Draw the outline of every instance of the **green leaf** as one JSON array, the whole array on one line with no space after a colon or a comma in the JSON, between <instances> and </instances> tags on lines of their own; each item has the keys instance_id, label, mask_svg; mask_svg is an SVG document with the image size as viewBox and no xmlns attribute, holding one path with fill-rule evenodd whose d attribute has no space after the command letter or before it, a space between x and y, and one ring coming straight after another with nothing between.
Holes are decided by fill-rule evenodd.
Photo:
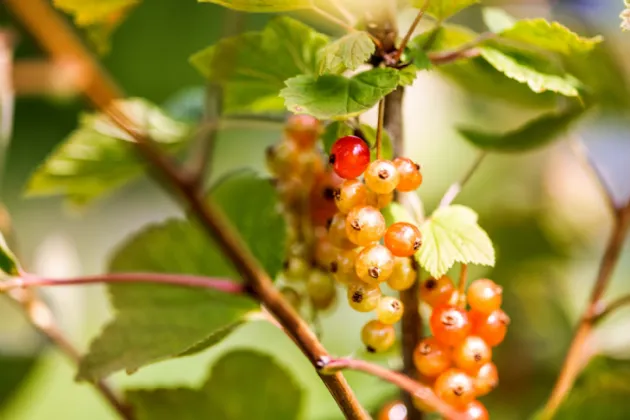
<instances>
[{"instance_id":1,"label":"green leaf","mask_svg":"<svg viewBox=\"0 0 630 420\"><path fill-rule=\"evenodd\" d=\"M370 145L371 151L371 159L374 160L376 159L376 128L373 127L366 124L360 124L360 129L365 141ZM393 159L393 145L390 137L386 130L383 130L382 135L382 155L383 159Z\"/></svg>"},{"instance_id":2,"label":"green leaf","mask_svg":"<svg viewBox=\"0 0 630 420\"><path fill-rule=\"evenodd\" d=\"M328 42L328 38L300 22L288 17L277 17L269 22L262 32L247 32L238 36L223 39L216 44L193 55L190 59L193 66L206 78L222 86L224 93L224 113L242 112L280 111L284 109L283 99L277 96L286 80L299 74L318 75L318 53Z\"/></svg>"},{"instance_id":3,"label":"green leaf","mask_svg":"<svg viewBox=\"0 0 630 420\"><path fill-rule=\"evenodd\" d=\"M393 202L383 209L382 212L388 226L394 223L399 222L405 222L409 223L416 224L414 218L400 203Z\"/></svg>"},{"instance_id":4,"label":"green leaf","mask_svg":"<svg viewBox=\"0 0 630 420\"><path fill-rule=\"evenodd\" d=\"M426 12L428 14L432 16L438 20L442 21L466 8L478 3L481 0L430 0L430 4ZM414 7L420 8L424 7L426 0L413 0L412 3Z\"/></svg>"},{"instance_id":5,"label":"green leaf","mask_svg":"<svg viewBox=\"0 0 630 420\"><path fill-rule=\"evenodd\" d=\"M468 264L475 264L493 266L495 262L495 255L492 243L486 232L477 223L478 216L472 209L459 205L451 206L437 209L427 221L420 227L423 237L423 244L416 255L419 264L433 276L438 277L444 274L457 262Z\"/></svg>"},{"instance_id":6,"label":"green leaf","mask_svg":"<svg viewBox=\"0 0 630 420\"><path fill-rule=\"evenodd\" d=\"M13 253L9 248L1 232L0 235L0 271L1 271L10 276L18 276L20 269L17 259Z\"/></svg>"},{"instance_id":7,"label":"green leaf","mask_svg":"<svg viewBox=\"0 0 630 420\"><path fill-rule=\"evenodd\" d=\"M419 68L412 64L399 70L399 86L411 86L414 82L417 76Z\"/></svg>"},{"instance_id":8,"label":"green leaf","mask_svg":"<svg viewBox=\"0 0 630 420\"><path fill-rule=\"evenodd\" d=\"M502 152L518 152L540 147L550 142L566 131L568 127L582 116L586 112L585 108L574 107L560 112L556 112L548 113L528 122L522 126L514 130L503 133L491 133L468 128L459 127L458 131L465 139L481 149Z\"/></svg>"},{"instance_id":9,"label":"green leaf","mask_svg":"<svg viewBox=\"0 0 630 420\"><path fill-rule=\"evenodd\" d=\"M570 55L576 53L586 53L590 51L599 43L603 41L603 37L599 36L589 38L581 37L566 27L556 22L550 22L542 18L523 20L518 21L510 28L500 33L502 38L518 41L532 46L566 55Z\"/></svg>"},{"instance_id":10,"label":"green leaf","mask_svg":"<svg viewBox=\"0 0 630 420\"><path fill-rule=\"evenodd\" d=\"M324 75L319 78L307 75L302 75L286 80L286 87L280 92L280 96L284 98L286 107L293 112L307 113L321 119L346 118L357 115L373 107L378 101L397 87L399 80L398 71L390 68L377 68L357 74L350 79L337 75Z\"/></svg>"},{"instance_id":11,"label":"green leaf","mask_svg":"<svg viewBox=\"0 0 630 420\"><path fill-rule=\"evenodd\" d=\"M245 12L262 13L284 12L288 11L311 8L312 0L197 0L200 2L208 2L217 4L231 9Z\"/></svg>"},{"instance_id":12,"label":"green leaf","mask_svg":"<svg viewBox=\"0 0 630 420\"><path fill-rule=\"evenodd\" d=\"M537 63L524 61L522 57L516 57L510 56L496 49L487 47L480 48L482 57L496 69L504 74L508 77L528 85L532 91L538 93L549 91L560 93L566 96L579 96L578 90L581 86L580 82L574 77L568 74L559 75L546 73L540 71L535 67Z\"/></svg>"},{"instance_id":13,"label":"green leaf","mask_svg":"<svg viewBox=\"0 0 630 420\"><path fill-rule=\"evenodd\" d=\"M352 135L354 131L346 122L340 121L334 121L327 125L325 130L321 137L322 142L324 151L327 154L329 154L332 147L336 140L343 136Z\"/></svg>"},{"instance_id":14,"label":"green leaf","mask_svg":"<svg viewBox=\"0 0 630 420\"><path fill-rule=\"evenodd\" d=\"M143 173L145 164L137 157L132 138L102 114L89 114L82 117L78 128L49 155L44 162L31 176L26 189L26 196L64 195L69 203L76 205L85 205L97 198L126 184ZM190 127L167 116L156 106L141 99L130 99L119 103L120 108L140 130L150 136L166 150L173 152L184 147L189 137Z\"/></svg>"},{"instance_id":15,"label":"green leaf","mask_svg":"<svg viewBox=\"0 0 630 420\"><path fill-rule=\"evenodd\" d=\"M119 284L109 286L111 300L116 316L92 343L89 351L81 363L78 375L80 379L95 380L122 369L133 371L145 365L169 358L192 354L216 343L245 321L249 313L259 308L256 302L244 296L228 294L211 290L161 285L137 284ZM133 237L116 252L110 266L111 271L120 272L139 271L165 273L182 273L238 279L238 273L216 245L209 239L207 233L194 222L185 220L171 220L148 228ZM273 278L281 269L284 252L284 221L277 209L278 200L274 189L268 181L257 177L250 172L243 172L227 178L212 190L211 197L229 218L257 259Z\"/></svg>"},{"instance_id":16,"label":"green leaf","mask_svg":"<svg viewBox=\"0 0 630 420\"><path fill-rule=\"evenodd\" d=\"M328 73L339 74L347 70L354 70L366 62L375 51L375 44L365 31L356 31L344 36L322 48L320 52L320 74Z\"/></svg>"},{"instance_id":17,"label":"green leaf","mask_svg":"<svg viewBox=\"0 0 630 420\"><path fill-rule=\"evenodd\" d=\"M413 58L413 65L419 70L427 70L432 68L433 66L432 62L429 56L423 49L418 49L413 52L414 57Z\"/></svg>"},{"instance_id":18,"label":"green leaf","mask_svg":"<svg viewBox=\"0 0 630 420\"><path fill-rule=\"evenodd\" d=\"M209 379L198 389L186 388L172 388L149 390L133 390L127 393L127 397L134 407L139 420L171 420L175 418L182 420L212 419L229 420L292 420L300 418L300 413L303 400L303 393L296 381L278 362L269 356L247 350L237 350L225 355L215 363L210 373Z\"/></svg>"},{"instance_id":19,"label":"green leaf","mask_svg":"<svg viewBox=\"0 0 630 420\"><path fill-rule=\"evenodd\" d=\"M511 28L516 24L517 20L512 16L500 8L494 7L486 7L482 9L483 21L490 31L495 33L499 33Z\"/></svg>"}]
</instances>

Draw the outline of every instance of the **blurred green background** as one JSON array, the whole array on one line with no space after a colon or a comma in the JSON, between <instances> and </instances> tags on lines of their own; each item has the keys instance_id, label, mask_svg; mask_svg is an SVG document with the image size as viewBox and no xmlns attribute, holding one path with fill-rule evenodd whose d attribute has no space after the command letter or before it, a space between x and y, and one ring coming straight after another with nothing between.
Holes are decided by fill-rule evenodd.
<instances>
[{"instance_id":1,"label":"blurred green background","mask_svg":"<svg viewBox=\"0 0 630 420\"><path fill-rule=\"evenodd\" d=\"M513 318L506 342L494 352L502 385L485 400L494 419L526 419L544 403L558 371L574 325L589 292L611 223L599 190L563 140L543 149L522 155L490 155L457 200L479 211L481 224L495 241L498 265L492 270L474 267L471 276L488 276L505 287L505 311ZM180 213L173 201L147 180L135 183L81 211L66 208L58 198L24 199L21 194L29 174L76 125L78 114L86 105L78 98L20 97L16 104L15 129L2 182L2 202L11 212L22 258L30 269L50 277L102 272L111 250L129 234L149 222ZM225 9L192 1L145 0L113 35L111 51L102 61L129 95L144 97L158 104L204 82L187 62L188 56L220 38ZM116 418L87 385L73 382L74 369L56 350L49 348L25 325L18 310L0 300L0 418L9 420L76 419L106 420ZM428 211L434 209L445 189L467 169L477 153L457 136L454 125L466 121L492 128L500 111L502 121L520 121L528 111L473 97L431 72L422 73L407 93L405 108L407 155L423 164L425 182L420 191ZM261 321L245 325L221 344L199 355L149 366L132 375L118 374L112 379L121 387L200 384L214 359L234 347L252 347L273 355L281 364L290 368L308 392L304 418L338 420L341 416L305 358L277 329ZM510 11L520 16L554 16L580 32L603 33L616 51L629 51L630 37L618 31L621 0L546 2L542 1L510 2ZM83 350L110 315L103 287L90 287L44 290L65 331ZM630 151L625 120L588 120L579 129L615 185L617 195L628 194ZM281 126L223 131L219 137L213 178L237 167L253 167L263 171L264 149L279 139ZM333 354L359 354L359 328L369 316L348 311L342 298L334 311L323 318L323 341ZM597 352L619 360L630 359L630 307L617 312L601 326L592 345ZM374 410L397 394L395 389L361 374L348 374L362 401ZM625 248L608 296L630 292L630 249ZM16 58L43 56L1 7L1 22L21 32ZM244 28L260 28L269 19L268 15L244 15ZM477 28L481 24L478 9L456 19ZM402 14L400 26L407 26L414 14ZM397 368L401 361L393 355L385 363ZM621 417L603 414L601 418L630 418L630 409ZM592 373L611 368L609 359ZM619 53L616 58L628 61L628 55Z\"/></svg>"}]
</instances>

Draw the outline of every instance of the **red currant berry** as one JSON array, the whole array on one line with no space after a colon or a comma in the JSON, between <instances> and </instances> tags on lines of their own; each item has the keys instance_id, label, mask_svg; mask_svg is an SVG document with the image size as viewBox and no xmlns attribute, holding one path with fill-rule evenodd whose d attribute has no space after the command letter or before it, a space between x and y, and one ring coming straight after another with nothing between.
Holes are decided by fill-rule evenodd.
<instances>
[{"instance_id":1,"label":"red currant berry","mask_svg":"<svg viewBox=\"0 0 630 420\"><path fill-rule=\"evenodd\" d=\"M475 374L482 366L491 361L492 355L492 351L489 345L482 339L476 336L469 336L464 339L464 341L455 347L453 351L453 360L456 366L465 371L471 374Z\"/></svg>"},{"instance_id":2,"label":"red currant berry","mask_svg":"<svg viewBox=\"0 0 630 420\"><path fill-rule=\"evenodd\" d=\"M443 276L438 279L430 278L423 282L420 287L420 299L432 307L447 304L455 291L455 287L452 280L448 276Z\"/></svg>"},{"instance_id":3,"label":"red currant berry","mask_svg":"<svg viewBox=\"0 0 630 420\"><path fill-rule=\"evenodd\" d=\"M395 330L393 326L376 320L371 320L363 328L361 332L362 343L364 344L369 352L383 352L391 348L395 341Z\"/></svg>"},{"instance_id":4,"label":"red currant berry","mask_svg":"<svg viewBox=\"0 0 630 420\"><path fill-rule=\"evenodd\" d=\"M386 222L383 216L379 210L373 207L367 206L362 207L357 207L351 210L348 214L346 222L346 232L348 239L357 245L364 246L368 245L381 239L386 230Z\"/></svg>"},{"instance_id":5,"label":"red currant berry","mask_svg":"<svg viewBox=\"0 0 630 420\"><path fill-rule=\"evenodd\" d=\"M422 340L415 348L413 358L416 369L423 375L428 378L433 378L438 376L448 369L451 365L451 355L449 349L440 343L433 337L429 337Z\"/></svg>"},{"instance_id":6,"label":"red currant berry","mask_svg":"<svg viewBox=\"0 0 630 420\"><path fill-rule=\"evenodd\" d=\"M466 420L489 420L489 415L484 405L477 400L471 402L466 406L465 410Z\"/></svg>"},{"instance_id":7,"label":"red currant berry","mask_svg":"<svg viewBox=\"0 0 630 420\"><path fill-rule=\"evenodd\" d=\"M375 309L378 305L381 298L381 292L379 287L370 285L361 282L359 283L353 283L348 286L347 293L347 298L350 306L358 312L369 312Z\"/></svg>"},{"instance_id":8,"label":"red currant berry","mask_svg":"<svg viewBox=\"0 0 630 420\"><path fill-rule=\"evenodd\" d=\"M500 308L502 303L502 288L491 280L487 279L478 279L471 283L467 291L467 300L472 310L484 313L489 313Z\"/></svg>"},{"instance_id":9,"label":"red currant berry","mask_svg":"<svg viewBox=\"0 0 630 420\"><path fill-rule=\"evenodd\" d=\"M361 175L365 171L369 164L370 160L370 153L369 148L366 142L360 138L355 136L346 136L337 140L332 146L329 161L337 175L346 179L353 179Z\"/></svg>"},{"instance_id":10,"label":"red currant berry","mask_svg":"<svg viewBox=\"0 0 630 420\"><path fill-rule=\"evenodd\" d=\"M390 277L387 281L388 286L397 291L401 291L409 289L415 282L417 278L417 269L415 260L412 258L394 257L394 264L392 273Z\"/></svg>"},{"instance_id":11,"label":"red currant berry","mask_svg":"<svg viewBox=\"0 0 630 420\"><path fill-rule=\"evenodd\" d=\"M398 184L400 177L396 168L391 161L381 160L376 160L369 164L364 176L367 187L374 192L378 194L387 194L393 191Z\"/></svg>"},{"instance_id":12,"label":"red currant berry","mask_svg":"<svg viewBox=\"0 0 630 420\"><path fill-rule=\"evenodd\" d=\"M507 332L507 328L510 322L510 318L502 310L498 309L487 315L477 311L470 311L470 317L472 325L472 334L481 337L489 346L494 347L501 343L504 339Z\"/></svg>"},{"instance_id":13,"label":"red currant berry","mask_svg":"<svg viewBox=\"0 0 630 420\"><path fill-rule=\"evenodd\" d=\"M394 324L398 322L402 317L404 310L403 303L399 300L393 297L386 296L381 298L377 306L376 311L377 317L380 322L387 324Z\"/></svg>"},{"instance_id":14,"label":"red currant berry","mask_svg":"<svg viewBox=\"0 0 630 420\"><path fill-rule=\"evenodd\" d=\"M308 149L313 148L318 138L321 131L321 124L316 118L309 115L300 114L302 115L293 115L289 117L286 123L285 130L287 137L302 149Z\"/></svg>"},{"instance_id":15,"label":"red currant berry","mask_svg":"<svg viewBox=\"0 0 630 420\"><path fill-rule=\"evenodd\" d=\"M474 378L474 384L476 395L477 397L481 397L486 395L498 386L499 381L497 368L495 364L491 362L488 362L481 367Z\"/></svg>"},{"instance_id":16,"label":"red currant berry","mask_svg":"<svg viewBox=\"0 0 630 420\"><path fill-rule=\"evenodd\" d=\"M357 257L355 264L356 273L361 280L370 284L376 284L387 280L392 275L394 263L394 258L389 250L384 246L377 244L373 244L363 249Z\"/></svg>"},{"instance_id":17,"label":"red currant berry","mask_svg":"<svg viewBox=\"0 0 630 420\"><path fill-rule=\"evenodd\" d=\"M352 249L357 246L349 240L347 236L346 221L346 215L340 213L336 213L330 221L328 228L328 237L331 243L335 246L339 248L346 249Z\"/></svg>"},{"instance_id":18,"label":"red currant berry","mask_svg":"<svg viewBox=\"0 0 630 420\"><path fill-rule=\"evenodd\" d=\"M419 250L422 243L421 234L418 228L414 224L403 222L398 222L391 225L386 231L384 239L384 243L394 256L401 257L409 257L415 254Z\"/></svg>"},{"instance_id":19,"label":"red currant berry","mask_svg":"<svg viewBox=\"0 0 630 420\"><path fill-rule=\"evenodd\" d=\"M407 420L407 409L403 402L398 400L390 402L381 408L379 412L377 420Z\"/></svg>"},{"instance_id":20,"label":"red currant berry","mask_svg":"<svg viewBox=\"0 0 630 420\"><path fill-rule=\"evenodd\" d=\"M340 186L343 180L336 175L333 171L325 171L318 175L314 182L309 195L309 206L311 218L313 222L316 226L325 226L328 221L332 218L337 211L334 197L336 189Z\"/></svg>"},{"instance_id":21,"label":"red currant berry","mask_svg":"<svg viewBox=\"0 0 630 420\"><path fill-rule=\"evenodd\" d=\"M418 164L407 158L399 157L392 162L400 174L400 180L396 188L399 191L404 192L416 190L422 183L423 178Z\"/></svg>"},{"instance_id":22,"label":"red currant berry","mask_svg":"<svg viewBox=\"0 0 630 420\"><path fill-rule=\"evenodd\" d=\"M455 306L445 305L435 307L430 318L430 326L434 336L437 340L446 345L453 346L457 345L463 342L471 330L471 324L466 311Z\"/></svg>"},{"instance_id":23,"label":"red currant berry","mask_svg":"<svg viewBox=\"0 0 630 420\"><path fill-rule=\"evenodd\" d=\"M366 206L367 202L367 188L362 182L355 179L345 180L339 188L335 192L335 199L338 210L343 213L349 213L353 208Z\"/></svg>"},{"instance_id":24,"label":"red currant berry","mask_svg":"<svg viewBox=\"0 0 630 420\"><path fill-rule=\"evenodd\" d=\"M473 379L464 372L458 369L449 369L440 375L437 379L434 386L435 393L445 402L450 405L459 409L462 409L475 399Z\"/></svg>"}]
</instances>

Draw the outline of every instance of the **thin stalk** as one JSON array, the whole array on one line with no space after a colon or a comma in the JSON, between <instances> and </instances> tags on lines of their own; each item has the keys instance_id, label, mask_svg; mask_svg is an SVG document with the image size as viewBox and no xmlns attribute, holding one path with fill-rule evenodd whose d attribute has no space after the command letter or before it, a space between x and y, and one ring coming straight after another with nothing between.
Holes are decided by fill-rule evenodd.
<instances>
[{"instance_id":1,"label":"thin stalk","mask_svg":"<svg viewBox=\"0 0 630 420\"><path fill-rule=\"evenodd\" d=\"M378 117L376 135L376 151L377 159L382 159L382 141L383 129L384 115L385 103L386 99L384 98L379 101L378 110Z\"/></svg>"},{"instance_id":2,"label":"thin stalk","mask_svg":"<svg viewBox=\"0 0 630 420\"><path fill-rule=\"evenodd\" d=\"M429 6L431 0L425 0L425 1L419 12L417 14L415 18L396 51L393 57L393 62L397 63L399 60L410 39Z\"/></svg>"},{"instance_id":3,"label":"thin stalk","mask_svg":"<svg viewBox=\"0 0 630 420\"><path fill-rule=\"evenodd\" d=\"M462 45L454 50L429 53L428 56L434 65L443 65L462 59L473 58L479 56L481 52L479 48L475 48L480 44L489 39L495 38L496 34L492 33L482 33L475 39Z\"/></svg>"},{"instance_id":4,"label":"thin stalk","mask_svg":"<svg viewBox=\"0 0 630 420\"><path fill-rule=\"evenodd\" d=\"M603 321L603 319L615 311L625 306L630 306L630 295L626 295L621 297L614 300L607 304L602 306L593 316L591 322L595 325Z\"/></svg>"},{"instance_id":5,"label":"thin stalk","mask_svg":"<svg viewBox=\"0 0 630 420\"><path fill-rule=\"evenodd\" d=\"M462 177L461 179L451 185L446 192L442 198L439 205L440 208L446 207L450 205L458 195L461 191L465 184L468 182L479 167L488 153L484 151L480 151L470 167L468 169Z\"/></svg>"},{"instance_id":6,"label":"thin stalk","mask_svg":"<svg viewBox=\"0 0 630 420\"><path fill-rule=\"evenodd\" d=\"M458 288L458 300L457 305L463 309L465 309L466 303L466 288L468 272L468 264L461 264L460 274Z\"/></svg>"}]
</instances>

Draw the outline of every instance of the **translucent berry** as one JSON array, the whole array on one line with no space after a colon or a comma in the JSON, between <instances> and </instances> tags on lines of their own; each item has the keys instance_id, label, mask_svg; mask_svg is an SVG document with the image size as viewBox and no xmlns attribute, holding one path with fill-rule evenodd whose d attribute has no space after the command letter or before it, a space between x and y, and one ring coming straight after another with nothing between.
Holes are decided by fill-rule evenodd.
<instances>
[{"instance_id":1,"label":"translucent berry","mask_svg":"<svg viewBox=\"0 0 630 420\"><path fill-rule=\"evenodd\" d=\"M375 309L378 305L381 298L381 292L379 287L365 284L366 283L353 283L348 286L347 293L348 302L352 308L359 312L369 312Z\"/></svg>"},{"instance_id":2,"label":"translucent berry","mask_svg":"<svg viewBox=\"0 0 630 420\"><path fill-rule=\"evenodd\" d=\"M484 313L490 313L500 308L502 303L502 288L491 280L487 279L479 279L472 282L468 288L467 293L467 300L472 310Z\"/></svg>"},{"instance_id":3,"label":"translucent berry","mask_svg":"<svg viewBox=\"0 0 630 420\"><path fill-rule=\"evenodd\" d=\"M300 257L291 257L284 262L284 276L287 281L301 281L305 279L308 274L310 269L310 265L307 261Z\"/></svg>"},{"instance_id":4,"label":"translucent berry","mask_svg":"<svg viewBox=\"0 0 630 420\"><path fill-rule=\"evenodd\" d=\"M301 203L303 199L303 184L302 180L291 176L292 177L287 177L274 183L276 190L285 209L288 208L290 209Z\"/></svg>"},{"instance_id":5,"label":"translucent berry","mask_svg":"<svg viewBox=\"0 0 630 420\"><path fill-rule=\"evenodd\" d=\"M388 324L385 324L377 320L371 320L363 328L361 332L362 343L364 344L369 352L383 352L389 349L394 344L396 336L395 335L395 330L393 326Z\"/></svg>"},{"instance_id":6,"label":"translucent berry","mask_svg":"<svg viewBox=\"0 0 630 420\"><path fill-rule=\"evenodd\" d=\"M392 289L399 291L407 290L414 284L417 278L417 272L416 263L412 258L396 257L395 256L393 270L391 276L388 278L387 283Z\"/></svg>"},{"instance_id":7,"label":"translucent berry","mask_svg":"<svg viewBox=\"0 0 630 420\"><path fill-rule=\"evenodd\" d=\"M469 403L465 408L466 420L489 420L489 415L484 405L476 400Z\"/></svg>"},{"instance_id":8,"label":"translucent berry","mask_svg":"<svg viewBox=\"0 0 630 420\"><path fill-rule=\"evenodd\" d=\"M298 292L294 289L290 287L285 286L280 289L280 292L283 297L295 310L299 311L301 307L302 303L302 298Z\"/></svg>"},{"instance_id":9,"label":"translucent berry","mask_svg":"<svg viewBox=\"0 0 630 420\"><path fill-rule=\"evenodd\" d=\"M434 337L429 337L422 340L415 348L413 359L417 370L424 376L428 378L433 378L438 376L451 367L451 355L449 349L436 340Z\"/></svg>"},{"instance_id":10,"label":"translucent berry","mask_svg":"<svg viewBox=\"0 0 630 420\"><path fill-rule=\"evenodd\" d=\"M453 361L457 367L471 374L475 374L480 367L491 361L492 357L492 351L489 345L482 339L476 336L467 336L464 340L453 349Z\"/></svg>"},{"instance_id":11,"label":"translucent berry","mask_svg":"<svg viewBox=\"0 0 630 420\"><path fill-rule=\"evenodd\" d=\"M321 124L317 119L309 115L292 115L287 120L285 128L285 132L288 138L302 149L308 149L313 148L319 136L321 129Z\"/></svg>"},{"instance_id":12,"label":"translucent berry","mask_svg":"<svg viewBox=\"0 0 630 420\"><path fill-rule=\"evenodd\" d=\"M448 303L455 291L455 287L452 280L448 276L443 276L438 279L430 278L423 282L420 287L420 300L425 302L432 307L434 307Z\"/></svg>"},{"instance_id":13,"label":"translucent berry","mask_svg":"<svg viewBox=\"0 0 630 420\"><path fill-rule=\"evenodd\" d=\"M338 210L343 213L348 213L353 209L357 207L367 206L367 188L362 182L354 179L349 180L345 180L335 192L335 200Z\"/></svg>"},{"instance_id":14,"label":"translucent berry","mask_svg":"<svg viewBox=\"0 0 630 420\"><path fill-rule=\"evenodd\" d=\"M394 262L394 258L390 251L385 247L379 244L373 244L363 249L357 257L355 264L356 273L361 280L367 283L374 284L385 281L390 277L393 271Z\"/></svg>"},{"instance_id":15,"label":"translucent berry","mask_svg":"<svg viewBox=\"0 0 630 420\"><path fill-rule=\"evenodd\" d=\"M324 171L317 176L314 181L309 194L309 212L314 225L319 226L325 226L328 220L330 220L337 211L337 209L334 198L336 189L340 186L343 180L336 175L333 171Z\"/></svg>"},{"instance_id":16,"label":"translucent berry","mask_svg":"<svg viewBox=\"0 0 630 420\"><path fill-rule=\"evenodd\" d=\"M507 332L507 328L510 322L510 318L502 310L498 309L488 314L484 314L477 311L470 311L470 317L472 325L472 334L476 335L482 338L489 346L494 347L501 343L504 339Z\"/></svg>"},{"instance_id":17,"label":"translucent berry","mask_svg":"<svg viewBox=\"0 0 630 420\"><path fill-rule=\"evenodd\" d=\"M318 309L326 309L334 302L336 295L335 283L329 274L320 270L312 270L308 277L306 285L306 289L309 297L314 307Z\"/></svg>"},{"instance_id":18,"label":"translucent berry","mask_svg":"<svg viewBox=\"0 0 630 420\"><path fill-rule=\"evenodd\" d=\"M370 163L364 175L365 183L369 189L378 194L387 194L393 191L398 184L400 178L395 166L391 161L381 160L376 160Z\"/></svg>"},{"instance_id":19,"label":"translucent berry","mask_svg":"<svg viewBox=\"0 0 630 420\"><path fill-rule=\"evenodd\" d=\"M298 148L293 142L281 142L267 148L266 151L266 161L268 169L274 176L283 178L284 177L292 175L297 169L297 159L299 152Z\"/></svg>"},{"instance_id":20,"label":"translucent berry","mask_svg":"<svg viewBox=\"0 0 630 420\"><path fill-rule=\"evenodd\" d=\"M421 234L418 228L414 224L403 222L398 222L391 225L387 230L384 237L385 246L397 257L408 257L414 255L419 250L422 243Z\"/></svg>"},{"instance_id":21,"label":"translucent berry","mask_svg":"<svg viewBox=\"0 0 630 420\"><path fill-rule=\"evenodd\" d=\"M462 343L469 333L471 329L471 323L465 310L459 308L455 306L445 305L434 307L430 320L431 331L436 339L445 345L454 346Z\"/></svg>"},{"instance_id":22,"label":"translucent berry","mask_svg":"<svg viewBox=\"0 0 630 420\"><path fill-rule=\"evenodd\" d=\"M346 274L355 273L355 265L356 259L362 248L358 247L353 249L343 250L339 251L336 259L331 266L331 271L335 273Z\"/></svg>"},{"instance_id":23,"label":"translucent berry","mask_svg":"<svg viewBox=\"0 0 630 420\"><path fill-rule=\"evenodd\" d=\"M434 385L434 391L443 401L452 406L459 409L465 408L468 404L474 400L475 395L473 379L464 372L458 369L451 368L440 375L437 379Z\"/></svg>"},{"instance_id":24,"label":"translucent berry","mask_svg":"<svg viewBox=\"0 0 630 420\"><path fill-rule=\"evenodd\" d=\"M399 400L395 400L390 402L383 406L379 412L377 420L407 420L407 409L403 402Z\"/></svg>"},{"instance_id":25,"label":"translucent berry","mask_svg":"<svg viewBox=\"0 0 630 420\"><path fill-rule=\"evenodd\" d=\"M367 190L367 205L369 205L376 208L381 209L386 207L393 201L394 195L393 191L389 193L385 194L378 194L368 189Z\"/></svg>"},{"instance_id":26,"label":"translucent berry","mask_svg":"<svg viewBox=\"0 0 630 420\"><path fill-rule=\"evenodd\" d=\"M394 159L393 163L400 175L400 179L396 189L402 192L413 191L417 189L422 183L423 178L418 164L407 158L399 157Z\"/></svg>"},{"instance_id":27,"label":"translucent berry","mask_svg":"<svg viewBox=\"0 0 630 420\"><path fill-rule=\"evenodd\" d=\"M368 245L381 239L386 230L386 223L384 218L378 209L370 206L358 207L351 210L348 214L346 224L346 232L348 239L357 245L364 246Z\"/></svg>"},{"instance_id":28,"label":"translucent berry","mask_svg":"<svg viewBox=\"0 0 630 420\"><path fill-rule=\"evenodd\" d=\"M315 243L314 252L314 258L316 263L319 267L329 269L334 261L336 261L338 250L331 242L326 235L326 237L318 238Z\"/></svg>"},{"instance_id":29,"label":"translucent berry","mask_svg":"<svg viewBox=\"0 0 630 420\"><path fill-rule=\"evenodd\" d=\"M376 311L377 317L380 322L387 324L394 324L400 321L404 311L404 307L401 301L393 297L386 296L381 298L377 306Z\"/></svg>"},{"instance_id":30,"label":"translucent berry","mask_svg":"<svg viewBox=\"0 0 630 420\"><path fill-rule=\"evenodd\" d=\"M337 140L332 146L329 161L332 166L334 171L341 177L347 179L353 179L361 175L365 171L369 164L370 160L370 153L369 148L366 142L360 138L355 136L346 136Z\"/></svg>"},{"instance_id":31,"label":"translucent berry","mask_svg":"<svg viewBox=\"0 0 630 420\"><path fill-rule=\"evenodd\" d=\"M476 395L477 397L481 397L486 395L498 386L499 381L497 368L495 364L491 362L489 362L480 367L474 378L474 384Z\"/></svg>"},{"instance_id":32,"label":"translucent berry","mask_svg":"<svg viewBox=\"0 0 630 420\"><path fill-rule=\"evenodd\" d=\"M352 249L356 247L356 245L348 239L346 231L346 215L341 213L336 213L330 221L328 228L328 238L333 245L339 248L346 249Z\"/></svg>"}]
</instances>

